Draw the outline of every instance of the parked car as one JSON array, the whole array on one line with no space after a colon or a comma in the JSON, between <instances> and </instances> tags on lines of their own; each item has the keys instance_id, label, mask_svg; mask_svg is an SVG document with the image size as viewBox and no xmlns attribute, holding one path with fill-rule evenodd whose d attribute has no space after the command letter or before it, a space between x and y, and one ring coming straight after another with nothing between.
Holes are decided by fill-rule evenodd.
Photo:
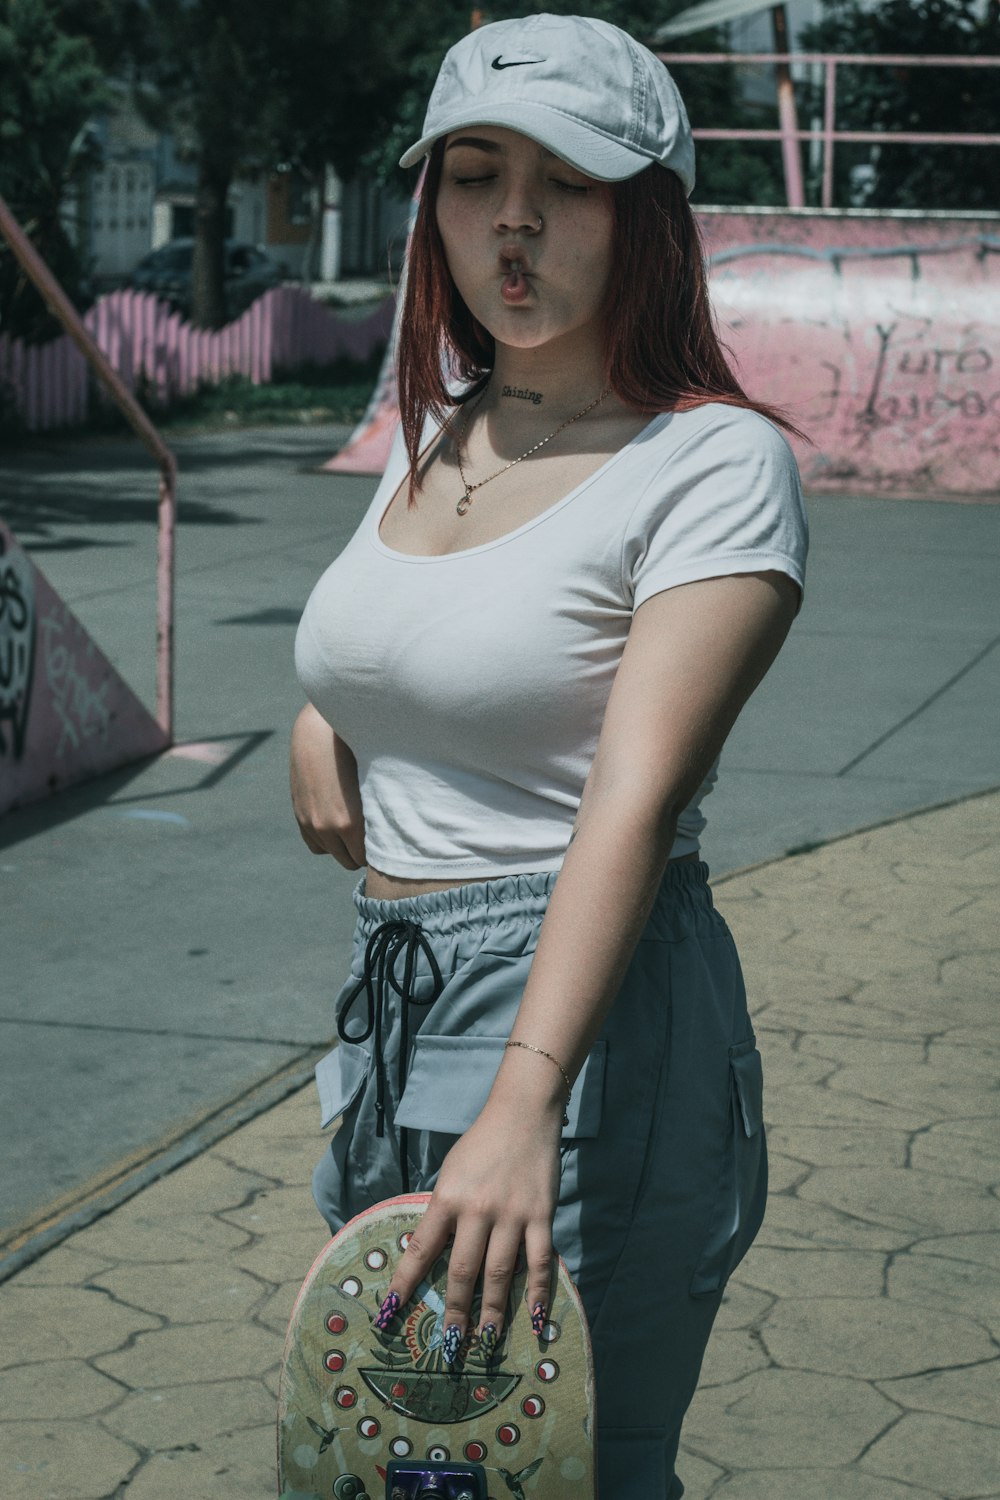
<instances>
[{"instance_id":1,"label":"parked car","mask_svg":"<svg viewBox=\"0 0 1000 1500\"><path fill-rule=\"evenodd\" d=\"M169 242L148 253L134 268L127 279L127 286L157 294L185 316L190 316L192 292L193 237L180 237ZM224 286L227 316L234 319L268 289L279 284L289 276L288 266L271 258L262 248L238 240L227 240L225 246Z\"/></svg>"}]
</instances>

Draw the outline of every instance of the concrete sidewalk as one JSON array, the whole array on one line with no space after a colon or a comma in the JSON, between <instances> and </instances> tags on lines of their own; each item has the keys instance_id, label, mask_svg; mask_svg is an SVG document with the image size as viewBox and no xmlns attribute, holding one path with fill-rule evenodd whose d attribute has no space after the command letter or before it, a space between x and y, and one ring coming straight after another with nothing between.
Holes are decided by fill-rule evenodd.
<instances>
[{"instance_id":1,"label":"concrete sidewalk","mask_svg":"<svg viewBox=\"0 0 1000 1500\"><path fill-rule=\"evenodd\" d=\"M993 791L715 880L716 899L740 946L765 1065L772 1194L762 1233L729 1287L684 1434L679 1468L690 1500L962 1500L1000 1495L1000 1226L997 1087L1000 1040L996 1023L1000 791ZM260 1500L275 1496L274 1427L276 1379L285 1324L298 1285L325 1238L307 1183L321 1147L313 1089L307 1087L52 1250L0 1288L0 1411L4 1420L0 1488L4 1500Z\"/></svg>"}]
</instances>

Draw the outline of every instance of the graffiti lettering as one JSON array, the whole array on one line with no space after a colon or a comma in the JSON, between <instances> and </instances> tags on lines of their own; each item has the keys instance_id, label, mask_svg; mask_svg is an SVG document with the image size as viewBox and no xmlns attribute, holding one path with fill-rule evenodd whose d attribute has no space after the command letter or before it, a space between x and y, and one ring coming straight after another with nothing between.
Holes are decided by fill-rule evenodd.
<instances>
[{"instance_id":1,"label":"graffiti lettering","mask_svg":"<svg viewBox=\"0 0 1000 1500\"><path fill-rule=\"evenodd\" d=\"M749 382L784 400L801 420L817 449L798 454L807 484L824 491L902 488L1000 500L996 442L1000 431L1000 282L1000 244L995 225L973 227L961 221L913 226L913 235L895 240L892 221L826 221L722 214L703 221L717 305L732 332L732 350Z\"/></svg>"},{"instance_id":2,"label":"graffiti lettering","mask_svg":"<svg viewBox=\"0 0 1000 1500\"><path fill-rule=\"evenodd\" d=\"M893 396L884 397L875 408L877 416L883 423L890 423L920 417L920 399L913 393L907 398L903 399Z\"/></svg>"},{"instance_id":3,"label":"graffiti lettering","mask_svg":"<svg viewBox=\"0 0 1000 1500\"><path fill-rule=\"evenodd\" d=\"M62 640L65 628L56 615L50 614L41 618L39 623L43 642L45 675L53 706L61 726L60 738L55 751L56 757L63 755L67 747L77 750L82 740L99 736L102 742L106 742L110 720L110 711L107 703L108 685L107 678L95 690L77 664L77 655Z\"/></svg>"},{"instance_id":4,"label":"graffiti lettering","mask_svg":"<svg viewBox=\"0 0 1000 1500\"><path fill-rule=\"evenodd\" d=\"M13 631L24 633L28 620L28 605L24 595L22 581L8 560L8 565L0 569L0 619L5 618L9 628Z\"/></svg>"},{"instance_id":5,"label":"graffiti lettering","mask_svg":"<svg viewBox=\"0 0 1000 1500\"><path fill-rule=\"evenodd\" d=\"M881 398L867 417L868 425L889 425L923 418L934 419L953 412L969 420L1000 417L1000 390L987 395L975 390L968 390L953 396L940 390L924 398L912 392L905 396L888 395Z\"/></svg>"},{"instance_id":6,"label":"graffiti lettering","mask_svg":"<svg viewBox=\"0 0 1000 1500\"><path fill-rule=\"evenodd\" d=\"M976 374L988 372L993 366L993 357L987 348L975 347L970 349L960 350L934 348L917 351L905 350L898 363L898 373L922 377L931 372L940 376L948 360L955 360L955 372L961 374Z\"/></svg>"},{"instance_id":7,"label":"graffiti lettering","mask_svg":"<svg viewBox=\"0 0 1000 1500\"><path fill-rule=\"evenodd\" d=\"M979 418L990 415L1000 415L1000 390L986 397L976 390L969 390L958 396L951 396L944 392L937 392L926 401L925 408L927 415L936 415L942 410L959 410L963 416L970 418Z\"/></svg>"},{"instance_id":8,"label":"graffiti lettering","mask_svg":"<svg viewBox=\"0 0 1000 1500\"><path fill-rule=\"evenodd\" d=\"M830 387L817 390L815 398L818 404L821 400L824 404L823 409L818 409L810 413L814 420L822 421L831 418L835 412L842 393L842 371L840 366L828 360L820 360L820 367L830 372L831 382Z\"/></svg>"},{"instance_id":9,"label":"graffiti lettering","mask_svg":"<svg viewBox=\"0 0 1000 1500\"><path fill-rule=\"evenodd\" d=\"M31 696L35 642L35 622L33 572L30 564L17 547L8 550L4 536L0 531L0 755L11 755L16 762L23 756ZM9 734L4 732L5 723L9 728Z\"/></svg>"},{"instance_id":10,"label":"graffiti lettering","mask_svg":"<svg viewBox=\"0 0 1000 1500\"><path fill-rule=\"evenodd\" d=\"M875 330L878 337L878 351L868 396L861 411L857 414L857 425L860 432L867 438L872 430L883 424L879 414L881 390L889 344L896 325L892 324L887 329L876 323Z\"/></svg>"}]
</instances>

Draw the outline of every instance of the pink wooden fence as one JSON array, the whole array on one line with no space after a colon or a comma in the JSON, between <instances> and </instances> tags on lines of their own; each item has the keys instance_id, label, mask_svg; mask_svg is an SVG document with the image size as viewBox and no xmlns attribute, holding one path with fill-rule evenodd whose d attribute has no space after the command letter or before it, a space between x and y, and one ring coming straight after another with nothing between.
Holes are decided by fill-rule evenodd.
<instances>
[{"instance_id":1,"label":"pink wooden fence","mask_svg":"<svg viewBox=\"0 0 1000 1500\"><path fill-rule=\"evenodd\" d=\"M281 286L266 292L232 323L218 330L198 330L150 293L122 289L99 298L82 320L130 391L143 379L152 400L162 406L207 384L217 384L231 374L243 374L255 384L269 383L278 373L308 362L325 365L344 355L365 360L390 333L394 300L390 297L366 318L341 318L298 288ZM85 358L66 335L33 347L0 333L0 382L29 431L84 423L87 415L88 368Z\"/></svg>"}]
</instances>

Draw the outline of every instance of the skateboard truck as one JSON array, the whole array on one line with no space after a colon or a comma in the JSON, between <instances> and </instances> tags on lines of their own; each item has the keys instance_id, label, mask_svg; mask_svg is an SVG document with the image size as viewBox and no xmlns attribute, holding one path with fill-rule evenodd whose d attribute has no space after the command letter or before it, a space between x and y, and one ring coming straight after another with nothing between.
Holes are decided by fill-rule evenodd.
<instances>
[{"instance_id":1,"label":"skateboard truck","mask_svg":"<svg viewBox=\"0 0 1000 1500\"><path fill-rule=\"evenodd\" d=\"M488 1500L485 1471L480 1464L445 1461L421 1460L417 1462L396 1460L389 1463L386 1481L386 1500Z\"/></svg>"}]
</instances>

